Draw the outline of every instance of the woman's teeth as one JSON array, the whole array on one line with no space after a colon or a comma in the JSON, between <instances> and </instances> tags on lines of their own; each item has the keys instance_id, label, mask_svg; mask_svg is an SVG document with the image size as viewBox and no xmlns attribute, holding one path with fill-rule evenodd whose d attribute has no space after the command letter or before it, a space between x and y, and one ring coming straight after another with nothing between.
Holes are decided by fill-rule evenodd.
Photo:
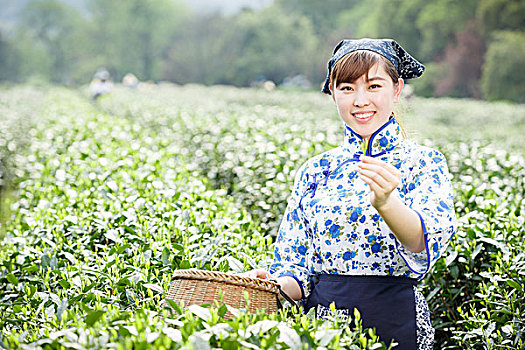
<instances>
[{"instance_id":1,"label":"woman's teeth","mask_svg":"<svg viewBox=\"0 0 525 350\"><path fill-rule=\"evenodd\" d=\"M371 117L374 113L375 112L370 112L368 113L362 113L354 114L355 117L359 119L365 119Z\"/></svg>"}]
</instances>

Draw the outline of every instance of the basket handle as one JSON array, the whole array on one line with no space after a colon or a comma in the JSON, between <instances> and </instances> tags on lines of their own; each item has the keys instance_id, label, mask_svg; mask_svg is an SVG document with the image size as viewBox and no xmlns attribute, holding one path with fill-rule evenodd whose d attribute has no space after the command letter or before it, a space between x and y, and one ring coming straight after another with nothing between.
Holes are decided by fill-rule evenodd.
<instances>
[{"instance_id":1,"label":"basket handle","mask_svg":"<svg viewBox=\"0 0 525 350\"><path fill-rule=\"evenodd\" d=\"M296 309L298 313L301 313L301 310L299 304L288 295L281 289L280 285L278 285L278 289L281 296L287 301ZM279 299L280 298L277 298L277 302L279 309L283 309L283 307Z\"/></svg>"}]
</instances>

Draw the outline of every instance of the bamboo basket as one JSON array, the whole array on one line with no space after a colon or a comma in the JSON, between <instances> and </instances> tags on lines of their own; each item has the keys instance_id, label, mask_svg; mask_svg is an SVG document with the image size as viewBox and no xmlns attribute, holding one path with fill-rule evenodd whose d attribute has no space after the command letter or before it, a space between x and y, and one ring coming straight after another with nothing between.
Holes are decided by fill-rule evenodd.
<instances>
[{"instance_id":1,"label":"bamboo basket","mask_svg":"<svg viewBox=\"0 0 525 350\"><path fill-rule=\"evenodd\" d=\"M183 301L185 306L196 304L198 305L207 304L213 305L214 301L218 301L222 293L222 303L238 309L245 309L251 313L255 313L259 310L264 310L268 313L276 312L278 308L279 289L278 284L272 281L240 276L216 271L196 270L178 270L174 272L170 288L165 297L178 303ZM247 308L244 292L248 292L249 304ZM233 315L229 311L225 317L230 319Z\"/></svg>"}]
</instances>

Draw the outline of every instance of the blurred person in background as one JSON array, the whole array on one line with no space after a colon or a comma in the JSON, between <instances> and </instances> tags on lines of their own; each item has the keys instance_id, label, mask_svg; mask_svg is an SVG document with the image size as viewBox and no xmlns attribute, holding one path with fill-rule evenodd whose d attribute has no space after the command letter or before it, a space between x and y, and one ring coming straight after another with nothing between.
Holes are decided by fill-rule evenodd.
<instances>
[{"instance_id":1,"label":"blurred person in background","mask_svg":"<svg viewBox=\"0 0 525 350\"><path fill-rule=\"evenodd\" d=\"M133 73L128 73L123 77L122 81L122 85L131 89L135 89L137 88L139 84L139 80L138 79Z\"/></svg>"},{"instance_id":2,"label":"blurred person in background","mask_svg":"<svg viewBox=\"0 0 525 350\"><path fill-rule=\"evenodd\" d=\"M113 85L111 81L109 72L105 69L102 68L97 70L90 84L90 90L93 102L95 101L102 95L110 93L113 87Z\"/></svg>"}]
</instances>

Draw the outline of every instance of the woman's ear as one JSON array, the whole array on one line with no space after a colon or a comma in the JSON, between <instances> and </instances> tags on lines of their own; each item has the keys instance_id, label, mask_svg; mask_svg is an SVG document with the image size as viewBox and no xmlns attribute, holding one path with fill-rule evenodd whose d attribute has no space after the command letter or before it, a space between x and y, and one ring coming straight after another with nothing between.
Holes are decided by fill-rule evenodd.
<instances>
[{"instance_id":1,"label":"woman's ear","mask_svg":"<svg viewBox=\"0 0 525 350\"><path fill-rule=\"evenodd\" d=\"M400 78L399 77L398 82L394 87L394 103L398 103L399 102L399 98L401 94L404 84L404 82L402 78Z\"/></svg>"},{"instance_id":2,"label":"woman's ear","mask_svg":"<svg viewBox=\"0 0 525 350\"><path fill-rule=\"evenodd\" d=\"M332 87L332 85L330 82L329 86L330 94L334 102L335 103L336 103L335 98L334 91Z\"/></svg>"}]
</instances>

